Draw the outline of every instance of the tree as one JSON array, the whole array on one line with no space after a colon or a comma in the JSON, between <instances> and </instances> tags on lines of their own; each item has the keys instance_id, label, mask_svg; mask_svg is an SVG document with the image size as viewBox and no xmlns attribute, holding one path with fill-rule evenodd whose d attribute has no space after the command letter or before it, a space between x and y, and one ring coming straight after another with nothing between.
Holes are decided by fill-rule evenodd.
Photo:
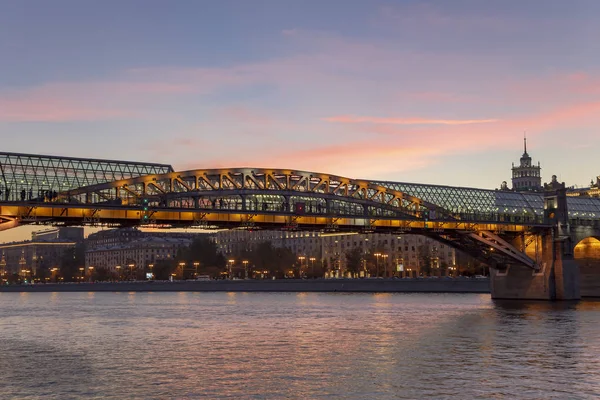
<instances>
[{"instance_id":1,"label":"tree","mask_svg":"<svg viewBox=\"0 0 600 400\"><path fill-rule=\"evenodd\" d=\"M354 247L345 253L346 261L346 267L347 271L351 273L353 277L357 275L361 269L363 259L362 254L362 249L358 247Z\"/></svg>"},{"instance_id":2,"label":"tree","mask_svg":"<svg viewBox=\"0 0 600 400\"><path fill-rule=\"evenodd\" d=\"M176 266L175 260L158 260L154 265L153 270L154 276L156 280L169 280L172 273L174 273Z\"/></svg>"},{"instance_id":3,"label":"tree","mask_svg":"<svg viewBox=\"0 0 600 400\"><path fill-rule=\"evenodd\" d=\"M93 270L92 275L92 280L95 281L108 281L114 278L110 271L106 268L101 267Z\"/></svg>"},{"instance_id":4,"label":"tree","mask_svg":"<svg viewBox=\"0 0 600 400\"><path fill-rule=\"evenodd\" d=\"M223 255L218 252L218 247L213 241L206 237L200 237L193 240L191 244L187 247L180 249L176 257L177 264L181 262L185 263L184 277L191 277L195 271L194 263L199 263L198 268L198 274L218 275L220 272L224 271L227 261Z\"/></svg>"},{"instance_id":5,"label":"tree","mask_svg":"<svg viewBox=\"0 0 600 400\"><path fill-rule=\"evenodd\" d=\"M430 249L427 244L423 244L418 246L417 253L418 251L419 271L421 275L427 276L431 275L432 270L431 265Z\"/></svg>"},{"instance_id":6,"label":"tree","mask_svg":"<svg viewBox=\"0 0 600 400\"><path fill-rule=\"evenodd\" d=\"M59 264L59 268L60 274L63 278L65 282L69 282L76 281L76 277L81 274L79 268L82 268L85 264L85 243L80 243L75 246L64 251Z\"/></svg>"},{"instance_id":7,"label":"tree","mask_svg":"<svg viewBox=\"0 0 600 400\"><path fill-rule=\"evenodd\" d=\"M261 270L265 270L269 271L270 275L279 278L283 278L288 270L292 268L296 261L296 256L289 248L274 248L271 242L261 242L254 247L251 253L249 253L249 264L252 265Z\"/></svg>"}]
</instances>

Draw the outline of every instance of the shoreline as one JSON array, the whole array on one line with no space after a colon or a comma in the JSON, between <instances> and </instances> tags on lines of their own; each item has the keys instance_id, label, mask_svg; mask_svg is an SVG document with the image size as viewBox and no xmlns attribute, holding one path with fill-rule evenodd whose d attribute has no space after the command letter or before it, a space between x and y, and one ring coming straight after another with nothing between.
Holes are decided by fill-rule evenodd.
<instances>
[{"instance_id":1,"label":"shoreline","mask_svg":"<svg viewBox=\"0 0 600 400\"><path fill-rule=\"evenodd\" d=\"M0 293L9 292L178 292L182 291L191 292L352 292L377 293L490 293L489 279L440 279L317 279L313 280L291 279L267 280L230 280L194 281L172 281L105 282L83 283L58 283L0 286Z\"/></svg>"}]
</instances>

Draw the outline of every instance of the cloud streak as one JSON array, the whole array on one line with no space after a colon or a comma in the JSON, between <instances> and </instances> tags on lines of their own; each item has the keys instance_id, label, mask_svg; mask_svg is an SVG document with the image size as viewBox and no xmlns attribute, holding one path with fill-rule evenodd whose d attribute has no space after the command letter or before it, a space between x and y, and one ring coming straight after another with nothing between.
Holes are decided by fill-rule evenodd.
<instances>
[{"instance_id":1,"label":"cloud streak","mask_svg":"<svg viewBox=\"0 0 600 400\"><path fill-rule=\"evenodd\" d=\"M344 116L338 116L323 118L324 121L335 123L352 124L361 124L365 123L374 124L401 125L464 125L488 123L498 122L498 119L474 119L460 120L438 119L416 118L384 118L368 116L360 116L346 115Z\"/></svg>"}]
</instances>

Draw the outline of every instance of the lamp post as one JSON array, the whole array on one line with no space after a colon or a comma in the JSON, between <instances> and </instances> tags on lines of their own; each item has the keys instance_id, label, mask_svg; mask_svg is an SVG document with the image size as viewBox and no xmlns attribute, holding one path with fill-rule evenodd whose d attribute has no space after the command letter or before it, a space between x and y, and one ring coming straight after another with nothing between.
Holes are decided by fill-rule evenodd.
<instances>
[{"instance_id":1,"label":"lamp post","mask_svg":"<svg viewBox=\"0 0 600 400\"><path fill-rule=\"evenodd\" d=\"M300 262L299 269L299 277L302 277L302 267L303 261L307 258L304 256L299 256L298 258Z\"/></svg>"},{"instance_id":2,"label":"lamp post","mask_svg":"<svg viewBox=\"0 0 600 400\"><path fill-rule=\"evenodd\" d=\"M135 264L134 263L130 263L131 264L128 264L129 269L130 267L130 279L133 280L134 276L133 270L135 266Z\"/></svg>"},{"instance_id":3,"label":"lamp post","mask_svg":"<svg viewBox=\"0 0 600 400\"><path fill-rule=\"evenodd\" d=\"M309 259L311 262L311 272L313 280L315 278L314 267L314 263L316 259L315 257L310 257Z\"/></svg>"},{"instance_id":4,"label":"lamp post","mask_svg":"<svg viewBox=\"0 0 600 400\"><path fill-rule=\"evenodd\" d=\"M89 274L89 281L92 282L92 280L94 268L93 266L89 266L88 268Z\"/></svg>"},{"instance_id":5,"label":"lamp post","mask_svg":"<svg viewBox=\"0 0 600 400\"><path fill-rule=\"evenodd\" d=\"M153 270L154 264L150 263L152 264L149 264L148 266L150 270L150 278L153 279L154 277Z\"/></svg>"},{"instance_id":6,"label":"lamp post","mask_svg":"<svg viewBox=\"0 0 600 400\"><path fill-rule=\"evenodd\" d=\"M186 263L184 262L179 262L178 264L181 269L181 280L185 279L184 278L184 272Z\"/></svg>"},{"instance_id":7,"label":"lamp post","mask_svg":"<svg viewBox=\"0 0 600 400\"><path fill-rule=\"evenodd\" d=\"M121 279L121 267L122 266L118 265L115 267L117 271L117 281L120 281Z\"/></svg>"},{"instance_id":8,"label":"lamp post","mask_svg":"<svg viewBox=\"0 0 600 400\"><path fill-rule=\"evenodd\" d=\"M193 265L195 269L195 278L197 278L198 274L198 268L200 264L200 263L196 261L192 263L194 264Z\"/></svg>"},{"instance_id":9,"label":"lamp post","mask_svg":"<svg viewBox=\"0 0 600 400\"><path fill-rule=\"evenodd\" d=\"M245 275L245 279L248 279L248 267L247 269L249 261L247 260L243 260L242 262L244 266Z\"/></svg>"},{"instance_id":10,"label":"lamp post","mask_svg":"<svg viewBox=\"0 0 600 400\"><path fill-rule=\"evenodd\" d=\"M84 278L84 268L82 267L79 268L80 274L82 276L78 277L79 282L80 281L83 282Z\"/></svg>"},{"instance_id":11,"label":"lamp post","mask_svg":"<svg viewBox=\"0 0 600 400\"><path fill-rule=\"evenodd\" d=\"M374 253L374 254L376 258L376 277L379 277L379 258L382 254L378 252L376 253Z\"/></svg>"},{"instance_id":12,"label":"lamp post","mask_svg":"<svg viewBox=\"0 0 600 400\"><path fill-rule=\"evenodd\" d=\"M233 265L235 262L235 260L234 259L230 259L228 260L229 266L228 277L231 281L232 277L232 273Z\"/></svg>"}]
</instances>

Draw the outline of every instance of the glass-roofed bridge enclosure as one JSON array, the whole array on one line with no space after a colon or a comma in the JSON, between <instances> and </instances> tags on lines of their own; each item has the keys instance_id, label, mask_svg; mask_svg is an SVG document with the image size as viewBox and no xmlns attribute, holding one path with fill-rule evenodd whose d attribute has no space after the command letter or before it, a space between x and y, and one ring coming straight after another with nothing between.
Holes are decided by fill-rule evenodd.
<instances>
[{"instance_id":1,"label":"glass-roofed bridge enclosure","mask_svg":"<svg viewBox=\"0 0 600 400\"><path fill-rule=\"evenodd\" d=\"M173 168L169 165L150 163L66 157L0 152L0 200L7 201L50 200L60 192L70 189L152 174L160 174L173 172Z\"/></svg>"},{"instance_id":2,"label":"glass-roofed bridge enclosure","mask_svg":"<svg viewBox=\"0 0 600 400\"><path fill-rule=\"evenodd\" d=\"M149 175L158 175L175 172L170 165L151 163L67 157L0 152L0 201L54 201L58 193L83 187ZM405 193L434 204L455 215L459 220L490 221L542 224L544 216L544 193L495 190L385 181L373 181L372 183ZM600 219L600 198L568 197L569 218L573 220L590 221L596 224Z\"/></svg>"},{"instance_id":3,"label":"glass-roofed bridge enclosure","mask_svg":"<svg viewBox=\"0 0 600 400\"><path fill-rule=\"evenodd\" d=\"M400 191L436 204L441 207L466 219L471 215L473 220L508 221L523 223L532 222L542 223L544 215L544 194L539 192L520 192L432 185L383 181L374 183ZM572 197L567 197L569 220L588 221L596 224L600 219L600 198Z\"/></svg>"}]
</instances>

